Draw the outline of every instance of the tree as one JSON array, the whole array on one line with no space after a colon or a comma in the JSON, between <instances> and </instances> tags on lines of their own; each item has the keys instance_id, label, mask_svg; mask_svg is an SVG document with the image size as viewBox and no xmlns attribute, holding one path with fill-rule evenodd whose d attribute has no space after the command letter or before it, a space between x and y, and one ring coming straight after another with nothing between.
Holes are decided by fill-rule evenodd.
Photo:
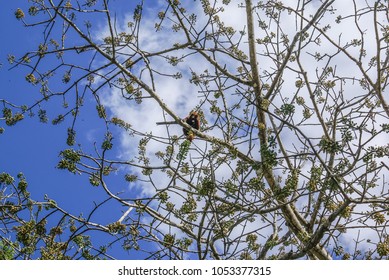
<instances>
[{"instance_id":1,"label":"tree","mask_svg":"<svg viewBox=\"0 0 389 280\"><path fill-rule=\"evenodd\" d=\"M376 1L371 4L359 0L285 1L189 1L167 0L151 4L142 0L133 9L130 16L122 12L126 1L90 0L32 0L28 8L18 8L14 16L28 28L43 31L43 38L37 49L22 55L9 55L9 61L18 69L28 68L26 79L41 96L37 102L24 106L3 99L3 122L10 127L23 120L25 115L35 113L42 122L51 121L53 125L67 124L67 148L61 151L57 168L88 177L91 186L104 190L106 199L98 203L87 218L68 212L47 196L43 202L32 201L9 174L3 173L0 181L3 189L12 185L14 192L2 194L2 230L11 237L1 239L1 254L18 258L110 258L109 246L120 242L126 251L139 250L144 258L163 259L330 259L334 258L355 259L387 258L389 254L389 239L387 231L388 199L388 157L389 109L385 92L388 82L388 1ZM93 104L105 136L93 143L78 138L76 130L81 116ZM106 224L92 220L92 212L109 208L107 202L126 207L121 217ZM202 118L199 131L192 128L183 120L193 110ZM93 245L89 235L101 231L108 241L99 248ZM46 223L49 218L60 219L46 234ZM190 142L182 133L183 127L196 137ZM34 213L29 220L21 218L24 210ZM59 99L63 102L61 109L49 107ZM129 187L123 192L118 192L117 184ZM120 183L111 180L118 175L122 176ZM48 109L56 113L55 117L49 117ZM12 229L7 223L20 223ZM45 245L37 252L39 242Z\"/></svg>"}]
</instances>

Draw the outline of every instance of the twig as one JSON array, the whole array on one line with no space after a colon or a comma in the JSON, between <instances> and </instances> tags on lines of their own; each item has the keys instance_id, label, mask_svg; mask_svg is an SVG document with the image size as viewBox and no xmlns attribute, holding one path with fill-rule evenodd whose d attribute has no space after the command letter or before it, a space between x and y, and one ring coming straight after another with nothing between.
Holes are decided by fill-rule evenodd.
<instances>
[{"instance_id":1,"label":"twig","mask_svg":"<svg viewBox=\"0 0 389 280\"><path fill-rule=\"evenodd\" d=\"M156 122L157 125L163 125L174 124L178 124L178 122L176 121L168 121L164 122Z\"/></svg>"}]
</instances>

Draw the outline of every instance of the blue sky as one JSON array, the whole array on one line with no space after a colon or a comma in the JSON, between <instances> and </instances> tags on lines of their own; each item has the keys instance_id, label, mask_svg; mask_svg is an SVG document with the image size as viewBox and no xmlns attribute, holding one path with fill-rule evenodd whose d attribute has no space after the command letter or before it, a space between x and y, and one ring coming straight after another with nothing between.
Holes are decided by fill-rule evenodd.
<instances>
[{"instance_id":1,"label":"blue sky","mask_svg":"<svg viewBox=\"0 0 389 280\"><path fill-rule=\"evenodd\" d=\"M30 117L26 113L24 119L13 126L7 126L1 121L0 126L6 130L0 136L0 173L5 172L16 178L18 173L22 172L27 180L32 199L42 201L46 195L57 202L61 208L76 216L82 214L86 216L94 209L95 205L105 200L107 196L101 187L91 187L88 176L74 175L65 170L55 168L60 160L59 152L70 147L66 143L68 129L72 124L73 118L68 118L58 125L52 125L51 121L59 114L64 114L68 111L62 107L63 98L51 98L49 102L43 102L40 107L48 113L48 123L41 123L36 115L39 108L34 109L35 117ZM7 39L0 49L0 81L2 85L0 99L19 105L31 105L41 98L39 87L27 83L25 77L30 71L25 67L15 67L7 62L8 55L14 55L16 59L22 57L27 51L36 51L43 37L42 27L25 28L22 22L17 20L14 14L17 8L21 8L26 14L26 22L29 22L28 9L31 4L27 1L6 1L0 11L1 20L0 33L2 37ZM79 144L85 153L94 154L94 142L100 148L106 132L104 124L98 116L95 108L96 104L95 99L90 95L86 95L84 104L75 124L77 144L72 148L76 149ZM145 128L146 132L164 130L163 126L157 127L154 122L161 120L161 115L150 114L150 104L146 102L139 106L133 107L122 100L118 100L118 92L103 91L102 103L106 106L110 117L117 115L123 119L132 121L131 116L137 116L135 125ZM128 170L121 169L107 178L112 193L122 192L124 197L136 197L142 192L148 196L150 192L136 185L127 182L123 179ZM118 203L111 201L94 213L92 220L103 225L117 221L127 209ZM126 161L126 155L137 150L137 141L129 142L126 133L119 132L113 140L114 148L109 151L109 157ZM120 28L127 25L126 19L132 15L128 14L138 2L134 1L110 1L113 14L118 18L118 24ZM180 114L184 117L194 105L190 103L183 105L179 98L171 93L171 88L179 90L184 87L190 89L189 83L181 85L178 81L162 88L166 98L179 107ZM120 241L109 253L120 259L142 258L142 252L122 251ZM94 24L93 36L101 38L106 30L106 23L87 14L87 19ZM75 61L79 64L89 65L89 57L82 56L67 57L67 62ZM47 70L55 64L55 60L45 57L45 62L40 66ZM96 233L96 246L104 245L106 235ZM162 38L146 38L144 44L156 47L155 42ZM78 39L70 33L67 37L69 43L77 45ZM65 88L61 81L61 77L58 77L54 90ZM181 135L181 128L173 127L174 132ZM145 9L144 16L149 15L149 10ZM54 218L51 222L55 225L58 221ZM152 20L156 19L156 15L151 15ZM93 63L100 64L99 59ZM152 26L152 22L145 24ZM0 110L4 105L0 103ZM67 101L72 105L72 100Z\"/></svg>"},{"instance_id":2,"label":"blue sky","mask_svg":"<svg viewBox=\"0 0 389 280\"><path fill-rule=\"evenodd\" d=\"M0 121L0 126L6 130L0 137L0 172L5 172L14 177L20 172L24 174L28 182L31 196L34 200L43 200L45 194L56 201L60 207L75 215L88 214L94 207L94 202L98 203L106 197L102 189L91 187L87 176L74 175L64 170L55 168L59 161L59 152L64 149L69 148L66 144L67 130L73 120L69 119L58 125L52 125L51 121L58 113L65 111L61 106L61 100L52 100L43 105L48 114L49 120L46 124L40 123L38 117L30 117L26 115L24 120L11 127ZM19 105L32 103L39 98L39 89L26 82L25 76L28 72L26 68L18 67L11 69L12 65L8 64L7 57L10 53L19 58L28 51L36 49L41 39L41 29L25 28L22 23L15 18L14 13L18 7L28 11L28 1L5 1L0 10L1 25L0 30L1 37L5 38L0 49L0 77L1 87L0 98ZM77 141L82 144L85 150L93 149L93 142L97 141L100 146L105 132L98 120L93 100L88 97L76 124L77 136ZM107 207L110 211L97 211L94 215L93 219L104 224L113 222L120 218L121 212L126 210L116 204L108 203ZM120 177L115 191L126 191L128 186L123 179L124 174L120 174L109 179L114 182L116 177ZM125 251L118 248L114 250L116 258L132 258ZM118 150L114 149L111 153L115 154ZM1 110L4 104L0 104ZM135 257L139 257L139 252Z\"/></svg>"}]
</instances>

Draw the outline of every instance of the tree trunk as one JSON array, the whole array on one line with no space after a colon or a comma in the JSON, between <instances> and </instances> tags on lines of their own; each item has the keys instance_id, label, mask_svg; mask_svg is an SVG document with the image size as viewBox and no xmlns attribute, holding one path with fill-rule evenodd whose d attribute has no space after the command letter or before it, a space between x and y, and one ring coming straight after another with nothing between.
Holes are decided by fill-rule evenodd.
<instances>
[{"instance_id":1,"label":"tree trunk","mask_svg":"<svg viewBox=\"0 0 389 280\"><path fill-rule=\"evenodd\" d=\"M266 118L265 112L262 108L263 95L261 89L256 52L255 41L255 37L252 2L251 0L246 0L247 27L248 31L249 54L251 67L252 81L252 85L255 96L255 100L259 131L258 134L260 142L260 147L267 147ZM302 218L292 205L292 204L285 199L276 198L278 204L281 205L281 211L284 216L290 231L296 236L303 245L308 255L311 259L327 260L332 258L325 249L321 247L318 240L314 243L312 243L312 239L306 229L302 226L309 223L305 221ZM263 164L262 172L273 194L281 188L275 178L272 168L265 164ZM264 156L263 153L261 156L263 161Z\"/></svg>"}]
</instances>

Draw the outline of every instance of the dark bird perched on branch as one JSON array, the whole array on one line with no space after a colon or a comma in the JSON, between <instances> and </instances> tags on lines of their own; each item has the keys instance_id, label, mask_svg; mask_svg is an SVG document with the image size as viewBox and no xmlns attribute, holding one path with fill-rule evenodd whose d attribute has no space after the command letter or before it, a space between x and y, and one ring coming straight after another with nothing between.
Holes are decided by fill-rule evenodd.
<instances>
[{"instance_id":1,"label":"dark bird perched on branch","mask_svg":"<svg viewBox=\"0 0 389 280\"><path fill-rule=\"evenodd\" d=\"M187 117L182 120L185 122L193 128L199 130L200 126L200 118L199 114L195 111L192 111ZM194 137L194 133L191 131L185 128L183 128L183 132L189 141L192 141ZM178 124L178 122L174 121L167 121L163 122L158 122L155 124L159 125L163 125Z\"/></svg>"},{"instance_id":2,"label":"dark bird perched on branch","mask_svg":"<svg viewBox=\"0 0 389 280\"><path fill-rule=\"evenodd\" d=\"M193 128L197 130L199 130L200 126L200 119L199 115L196 111L192 111L189 116L188 116L183 120ZM194 137L194 133L185 128L183 128L183 132L186 137L187 135L187 139L190 141L192 141Z\"/></svg>"}]
</instances>

